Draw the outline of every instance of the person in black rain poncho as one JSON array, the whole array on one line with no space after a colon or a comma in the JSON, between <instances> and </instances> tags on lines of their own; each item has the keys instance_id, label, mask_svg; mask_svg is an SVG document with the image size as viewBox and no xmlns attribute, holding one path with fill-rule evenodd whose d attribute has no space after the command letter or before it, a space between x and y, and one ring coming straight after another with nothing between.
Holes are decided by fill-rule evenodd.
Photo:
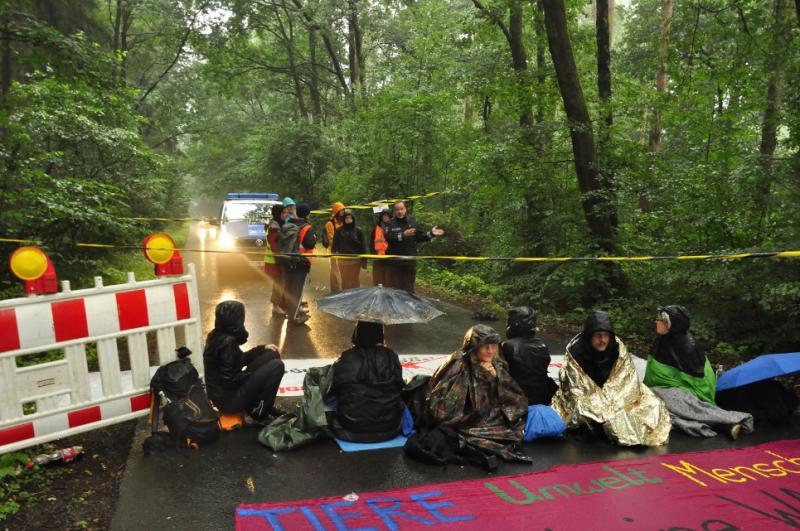
<instances>
[{"instance_id":1,"label":"person in black rain poncho","mask_svg":"<svg viewBox=\"0 0 800 531\"><path fill-rule=\"evenodd\" d=\"M332 247L333 254L366 254L366 242L362 230L357 227L355 217L351 210L345 209L343 215L343 224L335 230ZM345 290L360 287L359 275L362 268L366 269L366 258L338 258L337 262L341 277L341 289Z\"/></svg>"},{"instance_id":2,"label":"person in black rain poncho","mask_svg":"<svg viewBox=\"0 0 800 531\"><path fill-rule=\"evenodd\" d=\"M667 441L671 427L669 414L664 404L649 388L639 381L633 360L621 340L615 335L611 318L608 313L601 311L591 311L586 320L583 331L572 339L568 345L564 364L560 372L561 386L552 399L552 406L565 422L568 428L577 429L584 434L597 433L600 429L610 441L625 446L659 446Z\"/></svg>"},{"instance_id":3,"label":"person in black rain poncho","mask_svg":"<svg viewBox=\"0 0 800 531\"><path fill-rule=\"evenodd\" d=\"M401 393L403 387L402 370L398 356L394 351L384 345L383 324L359 321L353 333L353 347L343 353L333 366L333 378L332 393L336 398L336 411L330 423L333 432L337 438L351 442L368 443L390 440L401 432L403 404Z\"/></svg>"},{"instance_id":4,"label":"person in black rain poncho","mask_svg":"<svg viewBox=\"0 0 800 531\"><path fill-rule=\"evenodd\" d=\"M506 334L508 339L502 343L502 353L508 363L511 376L515 379L527 396L529 404L545 404L549 405L554 394L558 388L557 384L548 376L548 369L551 358L549 350L543 341L535 337L537 332L535 311L529 307L515 307L508 311Z\"/></svg>"},{"instance_id":5,"label":"person in black rain poncho","mask_svg":"<svg viewBox=\"0 0 800 531\"><path fill-rule=\"evenodd\" d=\"M710 437L715 436L718 430L728 433L732 439L737 439L741 431L748 433L753 432L753 417L747 413L723 410L715 404L716 382L715 374L703 350L690 331L690 314L684 306L672 305L657 309L655 322L657 335L652 354L648 359L644 382L664 401L670 413L673 426L690 435Z\"/></svg>"},{"instance_id":6,"label":"person in black rain poncho","mask_svg":"<svg viewBox=\"0 0 800 531\"><path fill-rule=\"evenodd\" d=\"M284 371L284 364L281 360L278 347L274 345L260 345L246 352L241 351L240 345L246 343L249 333L244 327L245 315L245 306L238 301L228 300L218 304L215 311L215 326L207 338L203 358L208 397L222 413L237 413L245 411L257 422L266 422L271 417L280 416L283 412L274 407L274 402Z\"/></svg>"}]
</instances>

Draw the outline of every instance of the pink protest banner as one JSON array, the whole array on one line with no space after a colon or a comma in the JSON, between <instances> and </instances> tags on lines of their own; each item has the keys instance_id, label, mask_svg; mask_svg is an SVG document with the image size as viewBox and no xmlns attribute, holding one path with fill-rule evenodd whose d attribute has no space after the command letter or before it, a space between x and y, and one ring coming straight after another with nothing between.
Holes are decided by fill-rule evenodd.
<instances>
[{"instance_id":1,"label":"pink protest banner","mask_svg":"<svg viewBox=\"0 0 800 531\"><path fill-rule=\"evenodd\" d=\"M497 531L524 529L548 531L600 529L686 531L696 530L715 531L742 529L800 529L800 440L785 440L749 448L665 455L640 459L557 466L547 471L431 485L373 493L281 503L240 505L236 510L236 530L364 530L447 529Z\"/></svg>"}]
</instances>

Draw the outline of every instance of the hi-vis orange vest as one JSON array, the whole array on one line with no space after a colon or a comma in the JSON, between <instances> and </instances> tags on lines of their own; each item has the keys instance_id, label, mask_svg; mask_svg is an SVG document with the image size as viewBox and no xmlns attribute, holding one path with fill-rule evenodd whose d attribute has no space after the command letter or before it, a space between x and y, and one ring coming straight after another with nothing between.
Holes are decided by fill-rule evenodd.
<instances>
[{"instance_id":1,"label":"hi-vis orange vest","mask_svg":"<svg viewBox=\"0 0 800 531\"><path fill-rule=\"evenodd\" d=\"M385 255L388 248L388 242L386 241L383 229L379 224L375 230L374 243L373 247L378 255Z\"/></svg>"},{"instance_id":2,"label":"hi-vis orange vest","mask_svg":"<svg viewBox=\"0 0 800 531\"><path fill-rule=\"evenodd\" d=\"M298 237L299 249L301 254L306 255L310 255L314 254L314 248L306 249L303 245L303 241L307 233L311 230L312 226L311 224L307 224L300 229ZM309 263L311 262L311 258L309 257Z\"/></svg>"}]
</instances>

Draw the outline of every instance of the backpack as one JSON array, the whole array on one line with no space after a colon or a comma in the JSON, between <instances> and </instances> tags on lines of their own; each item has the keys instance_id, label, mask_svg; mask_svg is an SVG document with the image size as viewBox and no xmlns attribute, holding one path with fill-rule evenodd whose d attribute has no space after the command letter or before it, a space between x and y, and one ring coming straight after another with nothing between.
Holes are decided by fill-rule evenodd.
<instances>
[{"instance_id":1,"label":"backpack","mask_svg":"<svg viewBox=\"0 0 800 531\"><path fill-rule=\"evenodd\" d=\"M151 429L154 439L163 438L161 434L157 433L159 421L159 410L163 411L163 418L171 438L178 448L195 448L215 441L219 434L218 413L208 401L204 386L197 371L188 358L192 351L182 346L178 351L179 359L158 368L150 381L151 399ZM146 447L149 441L145 441Z\"/></svg>"},{"instance_id":2,"label":"backpack","mask_svg":"<svg viewBox=\"0 0 800 531\"><path fill-rule=\"evenodd\" d=\"M295 224L287 222L282 225L278 234L278 254L299 255L302 239L311 227L311 225L305 225L301 228ZM284 264L294 267L295 265L308 263L307 258L300 256L282 256L278 259Z\"/></svg>"}]
</instances>

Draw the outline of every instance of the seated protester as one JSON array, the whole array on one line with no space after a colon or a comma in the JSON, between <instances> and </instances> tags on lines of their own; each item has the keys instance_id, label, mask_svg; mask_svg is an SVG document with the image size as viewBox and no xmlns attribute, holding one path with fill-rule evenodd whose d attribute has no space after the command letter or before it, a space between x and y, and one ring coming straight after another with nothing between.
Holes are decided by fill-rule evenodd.
<instances>
[{"instance_id":1,"label":"seated protester","mask_svg":"<svg viewBox=\"0 0 800 531\"><path fill-rule=\"evenodd\" d=\"M336 398L336 411L330 423L332 431L337 438L350 442L369 443L390 440L400 433L402 425L403 402L401 396L403 385L402 370L398 356L394 351L384 345L383 324L359 321L353 333L353 347L343 353L333 365L333 382L331 392Z\"/></svg>"},{"instance_id":2,"label":"seated protester","mask_svg":"<svg viewBox=\"0 0 800 531\"><path fill-rule=\"evenodd\" d=\"M333 237L332 248L334 254L366 254L366 242L362 230L357 227L354 214L351 209L344 209L343 214L343 224L336 229ZM362 268L366 269L366 259L344 258L336 259L341 276L341 289L345 290L360 287L359 273Z\"/></svg>"},{"instance_id":3,"label":"seated protester","mask_svg":"<svg viewBox=\"0 0 800 531\"><path fill-rule=\"evenodd\" d=\"M737 438L743 429L747 434L753 432L753 418L751 414L721 409L715 403L716 377L709 361L689 330L690 316L687 309L682 306L674 305L657 309L656 322L657 335L652 353L649 357L644 381L665 403L670 413L673 426L690 435L712 437L717 435L716 429L721 429L733 439Z\"/></svg>"},{"instance_id":4,"label":"seated protester","mask_svg":"<svg viewBox=\"0 0 800 531\"><path fill-rule=\"evenodd\" d=\"M522 390L509 373L507 364L498 353L500 337L490 326L481 324L471 327L466 333L461 350L454 352L436 371L430 380L426 408L436 426L454 431L467 443L489 454L493 454L509 461L529 462L530 458L523 453L518 445L522 444L527 411L527 400Z\"/></svg>"},{"instance_id":5,"label":"seated protester","mask_svg":"<svg viewBox=\"0 0 800 531\"><path fill-rule=\"evenodd\" d=\"M247 341L248 333L244 326L245 316L245 308L241 302L229 300L217 304L215 311L215 327L207 337L203 358L208 397L221 412L230 414L245 411L257 422L262 423L268 421L270 416L277 417L284 413L273 405L284 371L284 364L281 360L278 347L274 345L260 345L244 353L239 346Z\"/></svg>"},{"instance_id":6,"label":"seated protester","mask_svg":"<svg viewBox=\"0 0 800 531\"><path fill-rule=\"evenodd\" d=\"M528 399L528 404L550 404L553 396L558 388L557 384L548 376L548 369L551 359L548 347L539 339L535 337L538 330L536 326L536 315L533 309L529 307L517 307L509 310L508 315L506 333L508 340L501 344L502 353L509 366L510 374L521 387Z\"/></svg>"},{"instance_id":7,"label":"seated protester","mask_svg":"<svg viewBox=\"0 0 800 531\"><path fill-rule=\"evenodd\" d=\"M585 322L583 332L575 336L567 346L564 365L560 372L560 388L553 398L552 406L570 428L592 433L601 427L606 437L614 443L625 446L643 445L648 446L657 446L667 442L671 426L668 412L663 402L647 387L639 382L633 360L622 342L615 336L611 319L608 313L601 311L591 311Z\"/></svg>"}]
</instances>

